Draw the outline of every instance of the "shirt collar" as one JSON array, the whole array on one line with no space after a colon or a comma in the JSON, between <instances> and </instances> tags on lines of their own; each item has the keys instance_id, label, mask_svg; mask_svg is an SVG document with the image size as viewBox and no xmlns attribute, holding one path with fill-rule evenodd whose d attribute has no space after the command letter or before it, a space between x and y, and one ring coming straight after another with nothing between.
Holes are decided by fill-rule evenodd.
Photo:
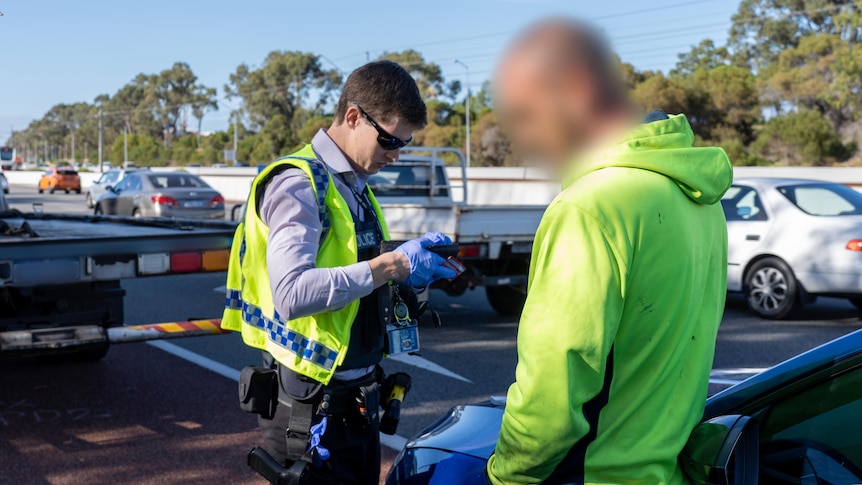
<instances>
[{"instance_id":1,"label":"shirt collar","mask_svg":"<svg viewBox=\"0 0 862 485\"><path fill-rule=\"evenodd\" d=\"M338 174L342 176L346 183L353 183L357 190L363 190L369 177L356 173L356 172L338 145L330 138L325 129L321 128L313 138L311 142L312 147L318 156L329 168L334 174Z\"/></svg>"}]
</instances>

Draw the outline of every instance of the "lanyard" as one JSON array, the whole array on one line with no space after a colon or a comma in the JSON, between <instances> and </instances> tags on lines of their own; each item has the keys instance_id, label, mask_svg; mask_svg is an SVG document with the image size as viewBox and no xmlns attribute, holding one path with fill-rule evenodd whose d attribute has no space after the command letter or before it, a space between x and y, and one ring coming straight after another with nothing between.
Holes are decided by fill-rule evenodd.
<instances>
[{"instance_id":1,"label":"lanyard","mask_svg":"<svg viewBox=\"0 0 862 485\"><path fill-rule=\"evenodd\" d=\"M342 173L337 174L340 179L349 189L359 205L364 212L366 217L371 217L374 221L381 241L384 240L384 234L376 212L371 205L367 195L367 186L361 195L357 190L354 185L349 182L343 175Z\"/></svg>"}]
</instances>

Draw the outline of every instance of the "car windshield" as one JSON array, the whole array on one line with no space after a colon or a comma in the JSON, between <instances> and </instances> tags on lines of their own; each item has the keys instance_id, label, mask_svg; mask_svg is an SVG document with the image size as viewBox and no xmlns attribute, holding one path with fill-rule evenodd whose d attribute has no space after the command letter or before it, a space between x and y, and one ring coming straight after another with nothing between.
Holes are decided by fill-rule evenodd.
<instances>
[{"instance_id":1,"label":"car windshield","mask_svg":"<svg viewBox=\"0 0 862 485\"><path fill-rule=\"evenodd\" d=\"M189 174L173 173L171 174L155 174L149 176L149 180L154 187L159 189L172 188L208 188L208 185L198 178Z\"/></svg>"},{"instance_id":2,"label":"car windshield","mask_svg":"<svg viewBox=\"0 0 862 485\"><path fill-rule=\"evenodd\" d=\"M862 215L862 194L843 185L827 183L820 184L806 184L782 186L776 189L802 211L813 216L833 216Z\"/></svg>"}]
</instances>

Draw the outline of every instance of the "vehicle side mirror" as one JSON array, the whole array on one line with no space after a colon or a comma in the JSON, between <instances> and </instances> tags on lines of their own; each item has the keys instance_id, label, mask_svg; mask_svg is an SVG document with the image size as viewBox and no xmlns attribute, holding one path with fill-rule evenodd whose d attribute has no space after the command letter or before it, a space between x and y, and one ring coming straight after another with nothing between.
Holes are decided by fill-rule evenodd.
<instances>
[{"instance_id":1,"label":"vehicle side mirror","mask_svg":"<svg viewBox=\"0 0 862 485\"><path fill-rule=\"evenodd\" d=\"M699 485L746 485L758 483L759 463L759 427L752 417L737 415L728 415L719 417L698 425L693 431L680 457L680 464L692 483Z\"/></svg>"},{"instance_id":2,"label":"vehicle side mirror","mask_svg":"<svg viewBox=\"0 0 862 485\"><path fill-rule=\"evenodd\" d=\"M113 192L116 193L116 191L113 185L107 185L105 188L105 190L109 192Z\"/></svg>"}]
</instances>

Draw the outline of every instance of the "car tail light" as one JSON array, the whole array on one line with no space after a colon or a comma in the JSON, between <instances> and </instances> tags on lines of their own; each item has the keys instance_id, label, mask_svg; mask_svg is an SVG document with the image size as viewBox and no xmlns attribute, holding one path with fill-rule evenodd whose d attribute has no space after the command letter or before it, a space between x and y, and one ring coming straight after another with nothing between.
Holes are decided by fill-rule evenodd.
<instances>
[{"instance_id":1,"label":"car tail light","mask_svg":"<svg viewBox=\"0 0 862 485\"><path fill-rule=\"evenodd\" d=\"M178 202L173 198L168 196L160 195L154 195L150 197L152 201L155 204L174 206L178 206Z\"/></svg>"},{"instance_id":2,"label":"car tail light","mask_svg":"<svg viewBox=\"0 0 862 485\"><path fill-rule=\"evenodd\" d=\"M486 250L486 246L482 244L470 244L466 245L462 244L459 249L458 258L462 259L479 258L483 257Z\"/></svg>"},{"instance_id":3,"label":"car tail light","mask_svg":"<svg viewBox=\"0 0 862 485\"><path fill-rule=\"evenodd\" d=\"M215 207L219 205L223 205L225 201L225 199L220 195L215 195L210 202L210 207Z\"/></svg>"},{"instance_id":4,"label":"car tail light","mask_svg":"<svg viewBox=\"0 0 862 485\"><path fill-rule=\"evenodd\" d=\"M862 240L858 239L854 239L847 243L846 248L847 249L853 251L862 251Z\"/></svg>"}]
</instances>

